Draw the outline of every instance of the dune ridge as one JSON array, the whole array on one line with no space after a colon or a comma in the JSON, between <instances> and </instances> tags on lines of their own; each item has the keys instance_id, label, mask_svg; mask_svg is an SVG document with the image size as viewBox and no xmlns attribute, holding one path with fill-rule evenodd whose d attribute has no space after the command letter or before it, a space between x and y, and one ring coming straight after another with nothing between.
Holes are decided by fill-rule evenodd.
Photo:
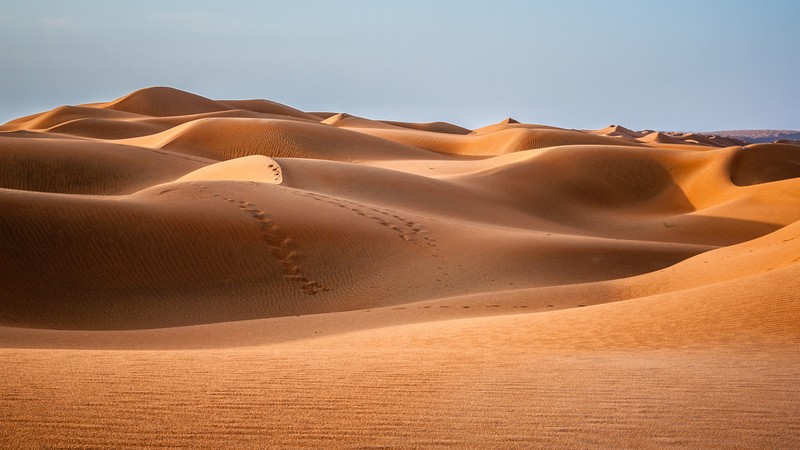
<instances>
[{"instance_id":1,"label":"dune ridge","mask_svg":"<svg viewBox=\"0 0 800 450\"><path fill-rule=\"evenodd\" d=\"M359 117L343 112L307 112L269 100L215 100L169 87L151 87L105 102L60 107L0 124L0 365L5 382L0 391L0 447L35 447L419 447L455 448L696 447L794 448L800 440L800 356L800 147L787 143L746 144L730 136L629 129L619 124L596 130L576 130L507 119L473 130L444 122L415 123Z\"/></svg>"}]
</instances>

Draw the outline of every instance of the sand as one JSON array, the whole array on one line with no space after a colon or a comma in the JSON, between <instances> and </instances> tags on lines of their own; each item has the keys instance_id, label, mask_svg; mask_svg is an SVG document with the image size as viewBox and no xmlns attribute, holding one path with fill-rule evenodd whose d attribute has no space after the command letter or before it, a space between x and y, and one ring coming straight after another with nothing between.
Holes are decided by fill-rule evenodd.
<instances>
[{"instance_id":1,"label":"sand","mask_svg":"<svg viewBox=\"0 0 800 450\"><path fill-rule=\"evenodd\" d=\"M789 144L742 145L720 137L632 130L616 124L599 130L573 130L506 119L473 131L446 122L414 123L371 119L340 113L305 112L267 100L212 100L173 88L147 88L110 102L61 107L0 125L0 342L0 446L7 448L67 447L518 448L797 448L800 434L800 147Z\"/></svg>"}]
</instances>

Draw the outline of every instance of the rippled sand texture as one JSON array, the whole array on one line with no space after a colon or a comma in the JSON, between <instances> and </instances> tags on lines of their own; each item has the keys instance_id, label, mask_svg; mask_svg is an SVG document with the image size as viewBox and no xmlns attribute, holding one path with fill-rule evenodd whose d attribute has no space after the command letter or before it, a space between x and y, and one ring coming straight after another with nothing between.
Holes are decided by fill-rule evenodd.
<instances>
[{"instance_id":1,"label":"rippled sand texture","mask_svg":"<svg viewBox=\"0 0 800 450\"><path fill-rule=\"evenodd\" d=\"M306 112L265 100L215 101L170 88L147 88L108 103L63 107L0 125L0 413L1 447L114 447L508 448L665 447L797 448L800 437L800 145L746 144L726 137L630 130L618 125L599 130L571 130L507 120L472 131L452 124L378 121L345 114Z\"/></svg>"}]
</instances>

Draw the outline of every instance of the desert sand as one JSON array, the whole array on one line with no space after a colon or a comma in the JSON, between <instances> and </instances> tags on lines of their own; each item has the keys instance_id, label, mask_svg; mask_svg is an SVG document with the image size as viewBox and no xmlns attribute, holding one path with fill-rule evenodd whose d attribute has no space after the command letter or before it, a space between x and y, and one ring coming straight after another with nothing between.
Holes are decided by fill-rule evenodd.
<instances>
[{"instance_id":1,"label":"desert sand","mask_svg":"<svg viewBox=\"0 0 800 450\"><path fill-rule=\"evenodd\" d=\"M426 448L798 448L800 436L800 146L780 143L745 145L729 137L631 130L616 124L600 130L573 130L506 119L473 131L447 122L415 123L370 119L343 113L306 112L267 100L213 100L171 88L142 89L111 102L61 107L0 125L0 447Z\"/></svg>"}]
</instances>

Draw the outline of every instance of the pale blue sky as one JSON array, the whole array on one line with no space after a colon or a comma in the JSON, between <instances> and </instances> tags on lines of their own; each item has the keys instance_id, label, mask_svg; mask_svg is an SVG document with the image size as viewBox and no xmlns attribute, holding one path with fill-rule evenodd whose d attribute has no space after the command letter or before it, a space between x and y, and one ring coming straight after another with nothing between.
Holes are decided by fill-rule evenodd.
<instances>
[{"instance_id":1,"label":"pale blue sky","mask_svg":"<svg viewBox=\"0 0 800 450\"><path fill-rule=\"evenodd\" d=\"M573 128L595 128L618 122L634 129L697 130L757 128L800 129L800 0L550 1L285 1L265 2L221 1L0 1L0 122L65 104L110 100L146 86L168 85L213 98L268 98L306 110L343 111L372 118L421 121L446 120L472 128L511 116L523 121Z\"/></svg>"}]
</instances>

